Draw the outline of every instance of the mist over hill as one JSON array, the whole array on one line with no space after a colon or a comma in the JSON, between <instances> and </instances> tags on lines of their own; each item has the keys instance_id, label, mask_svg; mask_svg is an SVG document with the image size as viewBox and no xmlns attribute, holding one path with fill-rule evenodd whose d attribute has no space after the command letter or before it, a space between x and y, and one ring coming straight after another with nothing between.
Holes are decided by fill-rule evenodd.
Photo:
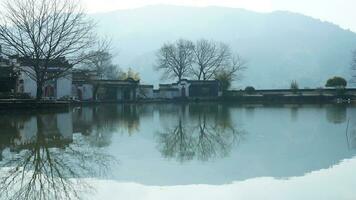
<instances>
[{"instance_id":1,"label":"mist over hill","mask_svg":"<svg viewBox=\"0 0 356 200\"><path fill-rule=\"evenodd\" d=\"M234 84L234 88L241 88L250 85L260 88L284 88L289 87L291 81L296 79L301 87L322 87L330 76L338 75L350 78L350 69L351 51L356 48L356 34L350 31L342 29L336 25L299 14L281 11L269 13L260 13L234 8L212 7L199 8L191 7L158 5L126 10L121 10L112 12L93 14L93 18L98 21L100 33L113 38L113 44L117 57L117 61L122 68L131 67L140 72L142 82L155 84L168 81L160 81L160 74L153 70L157 50L166 42L174 41L180 38L195 40L203 38L226 42L248 62L248 68L244 73L244 79Z\"/></svg>"}]
</instances>

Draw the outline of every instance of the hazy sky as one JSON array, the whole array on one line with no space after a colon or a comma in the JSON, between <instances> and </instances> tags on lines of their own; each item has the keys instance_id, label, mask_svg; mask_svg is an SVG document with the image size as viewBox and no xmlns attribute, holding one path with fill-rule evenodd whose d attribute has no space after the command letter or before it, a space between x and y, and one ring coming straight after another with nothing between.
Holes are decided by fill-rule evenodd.
<instances>
[{"instance_id":1,"label":"hazy sky","mask_svg":"<svg viewBox=\"0 0 356 200\"><path fill-rule=\"evenodd\" d=\"M101 12L119 9L135 8L147 5L158 4L173 4L178 5L201 6L215 5L220 6L235 7L262 12L268 12L276 10L286 10L300 13L317 18L335 23L346 29L350 29L356 33L356 0L82 0L89 12Z\"/></svg>"}]
</instances>

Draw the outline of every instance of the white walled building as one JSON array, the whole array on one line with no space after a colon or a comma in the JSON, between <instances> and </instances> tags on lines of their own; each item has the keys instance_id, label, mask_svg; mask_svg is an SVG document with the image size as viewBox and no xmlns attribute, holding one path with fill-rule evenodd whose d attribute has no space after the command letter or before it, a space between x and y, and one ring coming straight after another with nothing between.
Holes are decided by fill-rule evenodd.
<instances>
[{"instance_id":1,"label":"white walled building","mask_svg":"<svg viewBox=\"0 0 356 200\"><path fill-rule=\"evenodd\" d=\"M48 81L44 84L43 89L43 98L48 99L59 99L69 97L72 95L72 76L73 75L69 74L67 75L54 80ZM29 94L30 97L35 98L36 96L37 90L37 86L36 82L25 73L21 71L18 81L18 86L17 91L20 93L24 93Z\"/></svg>"},{"instance_id":2,"label":"white walled building","mask_svg":"<svg viewBox=\"0 0 356 200\"><path fill-rule=\"evenodd\" d=\"M139 85L137 89L137 93L136 91L137 97L139 99L153 99L154 97L154 86L152 85Z\"/></svg>"},{"instance_id":3,"label":"white walled building","mask_svg":"<svg viewBox=\"0 0 356 200\"><path fill-rule=\"evenodd\" d=\"M94 99L93 89L94 89L92 84L88 83L85 83L73 82L72 89L72 96L76 98L75 99L83 101L89 101Z\"/></svg>"},{"instance_id":4,"label":"white walled building","mask_svg":"<svg viewBox=\"0 0 356 200\"><path fill-rule=\"evenodd\" d=\"M97 74L95 71L85 70L74 70L72 73L73 80L72 83L72 97L73 97L78 100L83 101L90 101L95 99L94 96L94 86L92 80L98 79L97 78Z\"/></svg>"},{"instance_id":5,"label":"white walled building","mask_svg":"<svg viewBox=\"0 0 356 200\"><path fill-rule=\"evenodd\" d=\"M42 92L44 99L56 99L54 100L65 98L70 98L72 95L72 73L62 71L68 69L69 63L64 59L58 59L58 60L50 62L50 66L47 68L46 75L50 76L54 74L63 73L60 77L50 80L46 81L43 85ZM35 70L31 66L31 60L22 58L15 58L17 59L15 67L19 69L20 74L18 78L17 89L17 93L27 93L30 97L35 98L37 91L37 84L33 76Z\"/></svg>"},{"instance_id":6,"label":"white walled building","mask_svg":"<svg viewBox=\"0 0 356 200\"><path fill-rule=\"evenodd\" d=\"M169 84L160 84L159 86L159 90L155 92L156 99L157 98L167 99L182 98L215 98L221 96L222 94L220 86L220 82L216 80L189 80L183 79L177 83Z\"/></svg>"},{"instance_id":7,"label":"white walled building","mask_svg":"<svg viewBox=\"0 0 356 200\"><path fill-rule=\"evenodd\" d=\"M71 142L73 139L73 130L72 117L72 113L68 113L48 114L43 114L40 116L33 116L28 120L24 121L23 124L19 125L18 131L19 133L18 138L16 138L14 142L16 146L25 146L29 144L35 144L40 137L52 138L56 137L60 141L67 142Z\"/></svg>"}]
</instances>

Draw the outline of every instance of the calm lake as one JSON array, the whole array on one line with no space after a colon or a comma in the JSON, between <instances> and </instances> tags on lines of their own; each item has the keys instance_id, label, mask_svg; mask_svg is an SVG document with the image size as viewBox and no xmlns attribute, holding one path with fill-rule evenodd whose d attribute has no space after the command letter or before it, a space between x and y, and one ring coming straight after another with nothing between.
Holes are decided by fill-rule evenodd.
<instances>
[{"instance_id":1,"label":"calm lake","mask_svg":"<svg viewBox=\"0 0 356 200\"><path fill-rule=\"evenodd\" d=\"M311 199L347 200L356 199L356 107L349 107L328 105L318 106L313 105L257 106L240 106L236 104L225 104L193 103L187 104L104 105L91 107L78 107L62 111L14 112L0 112L0 199L82 199L169 200L203 199L207 200L266 199Z\"/></svg>"}]
</instances>

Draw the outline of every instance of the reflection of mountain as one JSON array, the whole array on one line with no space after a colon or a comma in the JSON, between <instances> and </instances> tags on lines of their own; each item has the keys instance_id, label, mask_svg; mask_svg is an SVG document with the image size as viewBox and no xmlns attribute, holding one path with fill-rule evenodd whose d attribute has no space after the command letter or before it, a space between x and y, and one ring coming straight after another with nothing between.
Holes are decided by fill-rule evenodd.
<instances>
[{"instance_id":1,"label":"reflection of mountain","mask_svg":"<svg viewBox=\"0 0 356 200\"><path fill-rule=\"evenodd\" d=\"M301 87L317 87L323 85L328 78L335 75L349 77L349 69L351 53L356 45L356 34L350 31L343 30L335 25L305 16L299 14L279 11L270 13L259 13L233 8L211 7L200 8L180 6L155 5L141 8L94 14L93 18L99 22L99 31L104 35L110 34L113 39L113 48L118 54L117 59L123 67L132 66L139 72L143 81L158 84L161 73L157 73L153 68L155 64L156 52L164 43L182 38L194 40L202 38L211 39L228 43L234 50L239 52L248 62L248 68L244 73L244 79L235 86L253 85L257 88L287 88L291 80L297 80Z\"/></svg>"}]
</instances>

